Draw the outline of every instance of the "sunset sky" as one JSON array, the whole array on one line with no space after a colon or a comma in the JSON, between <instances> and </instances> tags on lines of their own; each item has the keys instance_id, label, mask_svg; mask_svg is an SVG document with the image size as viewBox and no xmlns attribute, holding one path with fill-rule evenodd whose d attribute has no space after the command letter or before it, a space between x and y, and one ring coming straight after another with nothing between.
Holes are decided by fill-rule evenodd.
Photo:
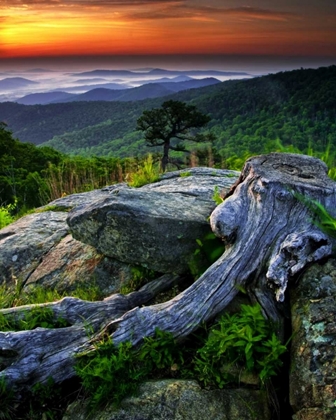
<instances>
[{"instance_id":1,"label":"sunset sky","mask_svg":"<svg viewBox=\"0 0 336 420\"><path fill-rule=\"evenodd\" d=\"M0 9L0 67L6 63L44 61L57 62L83 58L88 59L93 56L118 59L128 56L160 56L183 57L193 56L216 57L263 57L276 56L309 57L318 60L326 59L336 64L336 0L206 0L26 0L1 0Z\"/></svg>"}]
</instances>

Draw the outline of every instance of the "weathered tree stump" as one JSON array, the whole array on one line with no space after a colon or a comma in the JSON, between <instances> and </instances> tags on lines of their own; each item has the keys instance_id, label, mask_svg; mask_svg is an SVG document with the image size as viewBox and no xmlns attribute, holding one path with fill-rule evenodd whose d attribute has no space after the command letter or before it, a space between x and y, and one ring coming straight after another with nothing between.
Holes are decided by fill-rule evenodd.
<instances>
[{"instance_id":1,"label":"weathered tree stump","mask_svg":"<svg viewBox=\"0 0 336 420\"><path fill-rule=\"evenodd\" d=\"M61 316L69 321L72 327L50 330L39 328L33 331L0 333L0 377L4 376L8 384L19 390L38 382L44 382L51 375L57 383L74 375L74 355L90 347L90 342L103 333L109 333L116 344L129 340L135 345L141 342L145 336L152 336L156 327L170 332L178 339L182 339L196 329L200 323L212 319L229 304L242 287L246 289L252 301L260 302L266 317L279 322L288 281L310 263L321 260L332 254L333 240L320 230L308 208L303 201L297 198L297 194L321 202L331 214L336 215L336 183L327 177L327 166L318 159L306 156L289 154L271 154L252 158L247 161L239 179L224 202L212 213L210 221L213 231L226 242L226 252L199 279L183 292L168 302L150 306L139 306L148 301L148 289L152 297L155 293L153 287L159 289L163 286L150 286L126 297L115 295L102 302L90 303L68 298L53 304L47 304L53 309L55 317ZM5 314L26 310L28 307L0 311ZM91 335L86 334L88 324L91 329Z\"/></svg>"}]
</instances>

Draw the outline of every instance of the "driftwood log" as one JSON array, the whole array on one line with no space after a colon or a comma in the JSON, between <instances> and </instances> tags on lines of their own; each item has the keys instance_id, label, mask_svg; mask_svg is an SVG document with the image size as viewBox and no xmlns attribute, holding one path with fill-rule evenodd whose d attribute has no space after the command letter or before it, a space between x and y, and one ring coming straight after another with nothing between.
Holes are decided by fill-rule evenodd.
<instances>
[{"instance_id":1,"label":"driftwood log","mask_svg":"<svg viewBox=\"0 0 336 420\"><path fill-rule=\"evenodd\" d=\"M281 321L281 311L288 282L307 265L331 256L334 243L319 227L306 204L296 197L301 196L321 202L331 214L336 215L336 183L327 177L327 166L318 159L306 156L289 154L272 154L252 158L247 161L239 179L223 203L216 208L210 219L212 229L226 244L226 252L196 282L173 299L161 304L142 307L157 293L172 286L178 279L171 276L165 276L147 285L139 291L126 296L114 295L101 302L91 303L67 297L58 302L43 305L52 308L55 318L60 316L68 321L71 327L49 330L41 328L30 331L0 333L0 378L5 377L6 383L20 392L37 382L45 382L51 375L57 383L73 376L75 355L90 348L93 341L103 334L110 334L115 344L129 340L135 345L141 342L145 336L152 336L156 327L170 332L178 339L182 339L196 329L200 323L212 319L230 303L242 287L246 289L252 301L261 303L265 316L275 321ZM0 311L6 316L32 309L28 306Z\"/></svg>"}]
</instances>

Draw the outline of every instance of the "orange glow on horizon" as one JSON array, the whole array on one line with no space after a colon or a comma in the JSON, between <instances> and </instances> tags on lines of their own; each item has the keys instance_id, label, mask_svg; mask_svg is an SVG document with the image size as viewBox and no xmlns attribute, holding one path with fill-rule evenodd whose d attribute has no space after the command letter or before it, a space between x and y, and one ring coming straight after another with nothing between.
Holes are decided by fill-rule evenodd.
<instances>
[{"instance_id":1,"label":"orange glow on horizon","mask_svg":"<svg viewBox=\"0 0 336 420\"><path fill-rule=\"evenodd\" d=\"M280 12L242 6L234 9L218 9L207 7L186 7L187 1L157 1L157 3L144 2L140 4L130 1L125 6L116 1L115 6L98 6L93 3L89 6L63 5L59 2L57 7L52 7L47 2L32 6L8 7L0 6L0 58L42 56L100 55L185 54L293 54L336 55L336 31L333 27L334 19L330 19L330 25L319 26L315 23L308 27L308 21L294 13Z\"/></svg>"}]
</instances>

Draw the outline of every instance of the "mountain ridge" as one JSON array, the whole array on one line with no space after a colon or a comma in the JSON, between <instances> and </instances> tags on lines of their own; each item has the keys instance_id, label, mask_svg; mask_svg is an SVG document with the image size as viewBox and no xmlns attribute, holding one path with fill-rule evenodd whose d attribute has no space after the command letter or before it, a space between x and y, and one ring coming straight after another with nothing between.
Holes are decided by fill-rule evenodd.
<instances>
[{"instance_id":1,"label":"mountain ridge","mask_svg":"<svg viewBox=\"0 0 336 420\"><path fill-rule=\"evenodd\" d=\"M247 153L260 154L277 148L279 144L308 153L311 147L321 154L328 148L336 147L336 65L317 69L303 69L278 73L246 80L232 80L201 88L183 91L159 98L141 100L130 102L75 102L46 105L33 105L29 106L12 103L0 103L0 121L6 122L15 135L22 141L28 141L53 147L62 152L90 156L94 155L122 157L148 153L148 149L140 132L135 131L136 122L144 110L160 107L163 101L170 99L182 101L194 105L202 112L211 116L209 128L216 138L213 144L218 154L224 159L237 155L241 156Z\"/></svg>"},{"instance_id":2,"label":"mountain ridge","mask_svg":"<svg viewBox=\"0 0 336 420\"><path fill-rule=\"evenodd\" d=\"M79 94L75 94L64 91L60 91L30 94L16 100L16 103L28 105L60 103L84 101L135 101L165 96L177 92L184 90L197 88L214 84L221 83L218 79L212 78L207 78L203 79L194 79L178 82L147 83L137 87L121 89L121 86L118 90L105 88L103 84L101 87L94 87L86 92Z\"/></svg>"}]
</instances>

